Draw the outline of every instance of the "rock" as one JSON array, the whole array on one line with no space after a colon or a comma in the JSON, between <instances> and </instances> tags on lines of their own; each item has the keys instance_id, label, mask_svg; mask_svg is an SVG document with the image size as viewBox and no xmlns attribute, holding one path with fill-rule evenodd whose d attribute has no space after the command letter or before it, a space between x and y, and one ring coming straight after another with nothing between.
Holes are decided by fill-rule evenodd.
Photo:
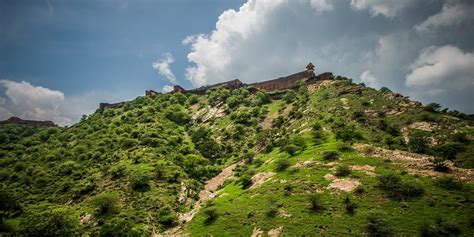
<instances>
[{"instance_id":1,"label":"rock","mask_svg":"<svg viewBox=\"0 0 474 237\"><path fill-rule=\"evenodd\" d=\"M283 226L280 226L280 227L272 229L268 231L268 236L271 237L276 237L280 236L280 235L283 231Z\"/></svg>"},{"instance_id":2,"label":"rock","mask_svg":"<svg viewBox=\"0 0 474 237\"><path fill-rule=\"evenodd\" d=\"M255 175L251 178L252 182L252 184L250 188L254 188L259 186L271 178L271 177L276 174L273 172L262 172Z\"/></svg>"},{"instance_id":3,"label":"rock","mask_svg":"<svg viewBox=\"0 0 474 237\"><path fill-rule=\"evenodd\" d=\"M346 192L350 192L357 188L360 184L360 183L358 180L354 179L336 179L327 187L330 189L335 189Z\"/></svg>"}]
</instances>

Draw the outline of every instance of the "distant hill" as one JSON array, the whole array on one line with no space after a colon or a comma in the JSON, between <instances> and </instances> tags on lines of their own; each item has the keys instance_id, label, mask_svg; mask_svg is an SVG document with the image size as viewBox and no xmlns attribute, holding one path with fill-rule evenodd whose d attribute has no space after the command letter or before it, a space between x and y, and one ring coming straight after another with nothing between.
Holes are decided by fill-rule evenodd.
<instances>
[{"instance_id":1,"label":"distant hill","mask_svg":"<svg viewBox=\"0 0 474 237\"><path fill-rule=\"evenodd\" d=\"M474 184L474 123L460 112L444 110L437 104L424 105L387 89L375 90L344 77L328 75L323 78L296 80L285 86L272 89L275 85L261 84L261 88L233 81L232 87L218 86L195 92L183 90L164 94L150 92L131 101L109 105L104 104L93 114L71 127L35 126L22 122L4 122L0 128L1 232L29 236L69 236L78 235L101 236L145 236L163 234L179 234L224 236L287 236L412 235L436 236L441 235L473 235Z\"/></svg>"},{"instance_id":2,"label":"distant hill","mask_svg":"<svg viewBox=\"0 0 474 237\"><path fill-rule=\"evenodd\" d=\"M57 126L51 121L46 121L28 120L24 120L20 118L16 117L10 117L10 118L6 120L0 121L0 125L3 124L19 124L28 125L47 126Z\"/></svg>"}]
</instances>

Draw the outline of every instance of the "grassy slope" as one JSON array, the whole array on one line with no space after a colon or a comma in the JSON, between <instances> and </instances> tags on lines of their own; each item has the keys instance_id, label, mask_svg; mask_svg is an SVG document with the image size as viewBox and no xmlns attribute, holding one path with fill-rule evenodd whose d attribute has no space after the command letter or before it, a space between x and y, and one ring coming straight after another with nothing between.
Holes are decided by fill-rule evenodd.
<instances>
[{"instance_id":1,"label":"grassy slope","mask_svg":"<svg viewBox=\"0 0 474 237\"><path fill-rule=\"evenodd\" d=\"M212 96L198 98L199 103L192 109L184 97L177 95L160 95L154 99L140 97L120 108L100 111L70 128L35 131L26 137L1 145L1 154L2 189L8 190L20 203L24 211L41 203L46 203L68 208L70 214L77 220L82 213L95 213L92 201L97 194L115 192L120 196L119 213L102 216L95 215L100 225L82 227L81 232L92 233L100 230L102 224L113 223L114 219L126 220L144 233L150 233L152 225L162 230L172 226L177 212L183 212L189 208L206 179L217 173L219 169L242 158L245 153L254 149L258 142L258 134L264 134L259 125L268 116L272 118L282 117L283 124L281 128L273 128L270 133L262 137L272 139L262 144L276 146L271 153L259 155L259 159L266 160L289 156L279 151L277 142L299 133L304 134L308 149L288 159L294 164L300 161L312 159L318 160L322 151L335 150L340 141L336 141L332 131L353 126L364 134L363 142L383 146L387 133L377 128L379 117L364 116L364 120L356 121L351 118L355 111L364 111L368 109L381 112L390 107L398 108L403 98L389 99L380 92L342 81L311 93L310 101L303 105L296 102L290 105L280 100L262 106L255 96L239 95L241 104L234 108L222 107L225 112L223 117L216 117L204 123L197 121L188 124L180 125L166 118L167 111L177 111L176 105L181 103L192 117L199 111L207 111ZM351 228L358 232L362 231L364 213L375 203L388 212L397 212L392 221L396 227L416 226L405 230L414 230L422 215L441 213L450 220L463 219L462 225L465 230L468 220L464 212L472 210L472 200L463 201L465 194L440 190L432 185L432 179L405 175L403 179L416 179L426 185L427 194L423 197L408 202L408 207L400 208L400 204L387 199L375 187L375 178L365 176L360 171L352 174L359 176L366 190L366 194L349 196L360 206L354 217L343 213L342 199L345 195L331 193L324 188L330 182L323 179L324 174L331 173L329 166L318 165L296 172L285 171L277 174L274 180L284 179L294 187L291 196L284 195L282 189L286 184L269 182L254 190L243 190L238 182L230 183L223 190L229 194L212 202L218 209L220 216L212 225L204 225L202 212L191 222L187 231L200 234L227 229L229 234L251 233L253 225L266 230L280 224L293 233L321 231L325 233L345 233ZM187 165L183 163L183 158L190 154L200 155L191 139L192 132L201 127L207 127L214 133L210 139L219 141L219 151L223 153L220 158L213 158L204 163ZM391 126L402 128L422 119L420 114L427 114L418 106L409 106L404 113L397 115L388 115L384 118ZM375 173L398 172L397 166L350 152L343 155L342 163L355 164L370 164L378 167ZM444 125L434 133L442 137L455 129L465 130L467 122L439 113L428 113L428 119ZM323 214L307 211L307 190L323 190L323 199L326 209ZM322 144L314 145L309 134L310 126L314 121L319 121L327 131L328 140ZM264 212L275 203L281 203L286 211L294 216L290 218L266 218ZM4 215L13 231L22 229L23 212L8 212ZM141 175L147 179L144 189L136 190L131 187L131 180ZM179 204L178 199L182 182L190 191L186 204ZM466 166L472 164L472 141L465 152L457 155L464 158ZM338 92L350 88L362 88L362 96L351 94L337 96ZM274 163L269 163L258 168L251 165L247 168L259 172L273 169ZM425 210L420 207L429 202L436 202L435 206ZM197 168L202 172L192 176L193 168ZM396 148L407 149L406 145L397 143ZM165 173L165 177L156 178L157 172ZM344 97L348 99L346 106L340 99ZM432 200L427 200L431 194L437 196ZM458 207L460 202L464 202L463 208ZM13 134L11 130L1 134ZM246 216L254 212L252 217Z\"/></svg>"}]
</instances>

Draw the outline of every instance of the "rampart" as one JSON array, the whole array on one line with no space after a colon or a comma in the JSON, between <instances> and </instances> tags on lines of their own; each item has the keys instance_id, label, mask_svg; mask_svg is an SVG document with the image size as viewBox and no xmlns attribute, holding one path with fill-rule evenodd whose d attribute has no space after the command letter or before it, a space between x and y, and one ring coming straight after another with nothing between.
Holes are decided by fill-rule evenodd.
<instances>
[{"instance_id":1,"label":"rampart","mask_svg":"<svg viewBox=\"0 0 474 237\"><path fill-rule=\"evenodd\" d=\"M100 109L111 108L116 108L120 107L124 104L126 103L124 102L121 102L117 103L100 103L99 107Z\"/></svg>"}]
</instances>

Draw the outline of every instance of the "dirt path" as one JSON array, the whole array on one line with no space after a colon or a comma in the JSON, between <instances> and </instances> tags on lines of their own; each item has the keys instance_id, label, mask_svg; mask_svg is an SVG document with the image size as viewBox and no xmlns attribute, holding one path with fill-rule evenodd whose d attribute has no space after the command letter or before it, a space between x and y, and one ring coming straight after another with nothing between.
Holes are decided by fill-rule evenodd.
<instances>
[{"instance_id":1,"label":"dirt path","mask_svg":"<svg viewBox=\"0 0 474 237\"><path fill-rule=\"evenodd\" d=\"M179 224L175 227L166 231L162 234L158 234L153 236L184 236L181 231L189 221L191 221L195 215L205 203L212 199L217 195L217 191L227 178L233 175L234 170L237 166L242 164L242 161L231 165L222 170L218 175L207 181L205 187L204 185L204 190L201 191L199 195L199 200L197 200L192 209L185 213L178 214L178 220Z\"/></svg>"},{"instance_id":2,"label":"dirt path","mask_svg":"<svg viewBox=\"0 0 474 237\"><path fill-rule=\"evenodd\" d=\"M470 183L474 183L474 170L455 167L453 163L449 161L446 161L447 166L450 168L450 172L446 173L438 172L433 170L431 160L435 158L428 155L413 153L405 151L397 150L390 150L365 144L354 144L354 149L359 152L371 156L379 157L393 161L401 164L406 168L409 173L414 174L437 177L438 176L451 176ZM371 149L367 149L368 147L372 147ZM368 154L367 150L371 150Z\"/></svg>"}]
</instances>

